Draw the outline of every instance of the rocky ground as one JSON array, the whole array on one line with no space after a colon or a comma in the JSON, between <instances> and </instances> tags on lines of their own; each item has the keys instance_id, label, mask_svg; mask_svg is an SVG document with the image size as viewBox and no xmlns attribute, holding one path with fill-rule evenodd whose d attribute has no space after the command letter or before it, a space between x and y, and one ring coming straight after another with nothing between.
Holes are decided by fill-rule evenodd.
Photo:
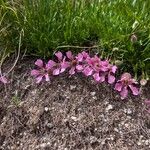
<instances>
[{"instance_id":1,"label":"rocky ground","mask_svg":"<svg viewBox=\"0 0 150 150\"><path fill-rule=\"evenodd\" d=\"M93 150L150 150L150 114L145 113L145 106L143 102L146 98L150 98L150 84L141 89L141 96L137 97L133 97L129 96L127 100L121 100L119 95L113 89L105 83L101 84L97 84L89 78L86 78L79 74L71 77L65 74L52 79L51 83L35 84L34 80L30 75L30 71L34 65L33 60L26 58L20 61L10 76L11 82L7 86L0 85L0 149L3 150ZM6 65L5 69L8 70L9 65Z\"/></svg>"}]
</instances>

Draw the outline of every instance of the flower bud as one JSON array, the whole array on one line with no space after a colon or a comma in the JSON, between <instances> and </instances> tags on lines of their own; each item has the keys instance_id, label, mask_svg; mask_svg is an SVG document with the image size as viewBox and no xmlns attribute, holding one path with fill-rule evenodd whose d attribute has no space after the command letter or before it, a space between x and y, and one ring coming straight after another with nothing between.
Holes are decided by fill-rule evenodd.
<instances>
[{"instance_id":1,"label":"flower bud","mask_svg":"<svg viewBox=\"0 0 150 150\"><path fill-rule=\"evenodd\" d=\"M134 34L132 34L130 39L132 43L135 43L137 40L137 36Z\"/></svg>"},{"instance_id":2,"label":"flower bud","mask_svg":"<svg viewBox=\"0 0 150 150\"><path fill-rule=\"evenodd\" d=\"M126 80L130 80L131 78L131 74L126 72L122 74L121 79L122 81L122 79Z\"/></svg>"},{"instance_id":3,"label":"flower bud","mask_svg":"<svg viewBox=\"0 0 150 150\"><path fill-rule=\"evenodd\" d=\"M147 80L145 79L141 79L140 82L141 85L144 86L147 84Z\"/></svg>"}]
</instances>

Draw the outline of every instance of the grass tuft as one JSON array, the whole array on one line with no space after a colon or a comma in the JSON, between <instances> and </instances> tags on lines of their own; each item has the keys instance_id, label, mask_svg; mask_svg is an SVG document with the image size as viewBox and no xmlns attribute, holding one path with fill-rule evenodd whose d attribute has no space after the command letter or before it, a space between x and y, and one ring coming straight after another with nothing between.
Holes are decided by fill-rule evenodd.
<instances>
[{"instance_id":1,"label":"grass tuft","mask_svg":"<svg viewBox=\"0 0 150 150\"><path fill-rule=\"evenodd\" d=\"M22 52L27 51L28 54L46 58L51 56L57 47L64 47L62 50L66 49L65 45L80 46L99 46L99 52L105 57L110 57L113 62L118 61L122 61L122 71L134 71L135 77L148 78L150 77L150 12L149 14L150 6L150 2L141 0L115 0L110 1L102 0L36 0L0 0L0 45L5 51L1 49L0 54L1 57L5 55L9 56L10 54L15 52L18 48L20 34L23 30L23 34L21 48ZM132 40L133 34L136 38Z\"/></svg>"}]
</instances>

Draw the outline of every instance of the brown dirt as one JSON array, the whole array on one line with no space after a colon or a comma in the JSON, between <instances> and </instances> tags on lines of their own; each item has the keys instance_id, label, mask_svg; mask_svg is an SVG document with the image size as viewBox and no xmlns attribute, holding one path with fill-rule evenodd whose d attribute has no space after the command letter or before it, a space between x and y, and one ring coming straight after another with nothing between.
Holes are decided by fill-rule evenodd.
<instances>
[{"instance_id":1,"label":"brown dirt","mask_svg":"<svg viewBox=\"0 0 150 150\"><path fill-rule=\"evenodd\" d=\"M44 83L37 85L29 74L30 71L33 66L34 60L29 59L21 60L15 68L11 75L11 83L6 86L0 85L0 149L3 150L93 150L150 150L150 114L145 113L145 108L143 101L146 97L150 98L149 89L150 91L150 85L147 85L145 88L141 89L142 94L138 97L129 97L128 100L122 101L117 93L111 87L106 84L97 84L88 78L82 77L82 75L78 75L71 77L64 75L53 78L51 83ZM4 68L8 69L9 65Z\"/></svg>"}]
</instances>

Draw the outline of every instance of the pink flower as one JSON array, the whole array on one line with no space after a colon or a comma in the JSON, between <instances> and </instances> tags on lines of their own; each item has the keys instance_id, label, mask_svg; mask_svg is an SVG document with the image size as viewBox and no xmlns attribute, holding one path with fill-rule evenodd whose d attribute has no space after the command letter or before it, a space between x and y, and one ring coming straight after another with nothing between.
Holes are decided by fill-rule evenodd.
<instances>
[{"instance_id":1,"label":"pink flower","mask_svg":"<svg viewBox=\"0 0 150 150\"><path fill-rule=\"evenodd\" d=\"M85 76L89 76L92 75L93 71L93 70L90 66L86 65L85 66L82 72Z\"/></svg>"},{"instance_id":2,"label":"pink flower","mask_svg":"<svg viewBox=\"0 0 150 150\"><path fill-rule=\"evenodd\" d=\"M97 72L98 71L99 72L100 71L104 71L102 72L108 71L108 66L107 68L108 64L109 64L107 60L105 61L101 61L101 59L97 56L96 55L93 57L88 59L88 63L90 67L91 66L93 69L93 70Z\"/></svg>"},{"instance_id":3,"label":"pink flower","mask_svg":"<svg viewBox=\"0 0 150 150\"><path fill-rule=\"evenodd\" d=\"M109 84L113 84L115 82L115 78L114 74L116 73L117 67L118 66L112 65L110 63L109 67L108 76L108 82Z\"/></svg>"},{"instance_id":4,"label":"pink flower","mask_svg":"<svg viewBox=\"0 0 150 150\"><path fill-rule=\"evenodd\" d=\"M89 66L85 68L84 72L86 75L86 71L85 71L86 69L90 71L91 74L87 74L89 75L93 74L93 76L94 80L98 82L102 82L105 81L105 76L104 72L107 72L109 68L108 67L109 64L107 60L105 61L101 61L101 59L95 55L94 57L90 58L87 59L87 62Z\"/></svg>"},{"instance_id":5,"label":"pink flower","mask_svg":"<svg viewBox=\"0 0 150 150\"><path fill-rule=\"evenodd\" d=\"M8 81L6 77L5 76L1 76L0 78L0 82L4 83L4 84L8 83Z\"/></svg>"},{"instance_id":6,"label":"pink flower","mask_svg":"<svg viewBox=\"0 0 150 150\"><path fill-rule=\"evenodd\" d=\"M82 65L79 66L81 66L80 69L81 67L80 72L81 70L83 74L87 76L88 76L92 75L93 69L88 65L88 61L90 58L89 54L87 52L83 51L84 52L79 53L77 57L76 56L77 59L80 63L80 65L82 61ZM78 67L77 69L79 70Z\"/></svg>"},{"instance_id":7,"label":"pink flower","mask_svg":"<svg viewBox=\"0 0 150 150\"><path fill-rule=\"evenodd\" d=\"M44 77L46 81L50 81L49 74L50 76L50 71L47 67L47 65L45 65L41 59L38 59L35 63L35 64L38 68L39 69L34 69L31 71L31 75L35 77L37 81L36 83L40 83L43 79Z\"/></svg>"},{"instance_id":8,"label":"pink flower","mask_svg":"<svg viewBox=\"0 0 150 150\"><path fill-rule=\"evenodd\" d=\"M126 98L128 94L128 90L130 89L131 90L133 95L139 95L139 90L136 86L135 88L135 84L136 84L138 83L134 80L136 79L132 79L130 74L129 73L125 73L121 76L121 80L118 80L116 84L115 85L115 90L119 91L122 99Z\"/></svg>"},{"instance_id":9,"label":"pink flower","mask_svg":"<svg viewBox=\"0 0 150 150\"><path fill-rule=\"evenodd\" d=\"M59 52L55 53L55 54L58 60L58 62L54 62L53 60L49 60L47 64L47 68L50 69L54 70L53 71L53 75L59 75L59 74L64 72L69 66L69 61L68 63L65 59L67 58L65 56L64 58L61 52Z\"/></svg>"},{"instance_id":10,"label":"pink flower","mask_svg":"<svg viewBox=\"0 0 150 150\"><path fill-rule=\"evenodd\" d=\"M70 63L69 64L70 68L69 73L71 75L75 74L75 72L81 72L84 68L82 64L84 59L84 55L83 57L82 53L79 53L76 57L71 53L73 52L70 51L66 52L66 55L69 60Z\"/></svg>"},{"instance_id":11,"label":"pink flower","mask_svg":"<svg viewBox=\"0 0 150 150\"><path fill-rule=\"evenodd\" d=\"M88 53L84 51L80 53L82 54L84 60L85 60L90 57Z\"/></svg>"},{"instance_id":12,"label":"pink flower","mask_svg":"<svg viewBox=\"0 0 150 150\"><path fill-rule=\"evenodd\" d=\"M104 68L105 66L105 71L104 69L102 70L101 70L93 75L94 79L99 82L104 82L106 80L106 76L109 84L113 84L115 81L115 76L114 75L117 69L117 66L111 64L110 65L106 59L105 61L103 61L101 62L103 66Z\"/></svg>"}]
</instances>

